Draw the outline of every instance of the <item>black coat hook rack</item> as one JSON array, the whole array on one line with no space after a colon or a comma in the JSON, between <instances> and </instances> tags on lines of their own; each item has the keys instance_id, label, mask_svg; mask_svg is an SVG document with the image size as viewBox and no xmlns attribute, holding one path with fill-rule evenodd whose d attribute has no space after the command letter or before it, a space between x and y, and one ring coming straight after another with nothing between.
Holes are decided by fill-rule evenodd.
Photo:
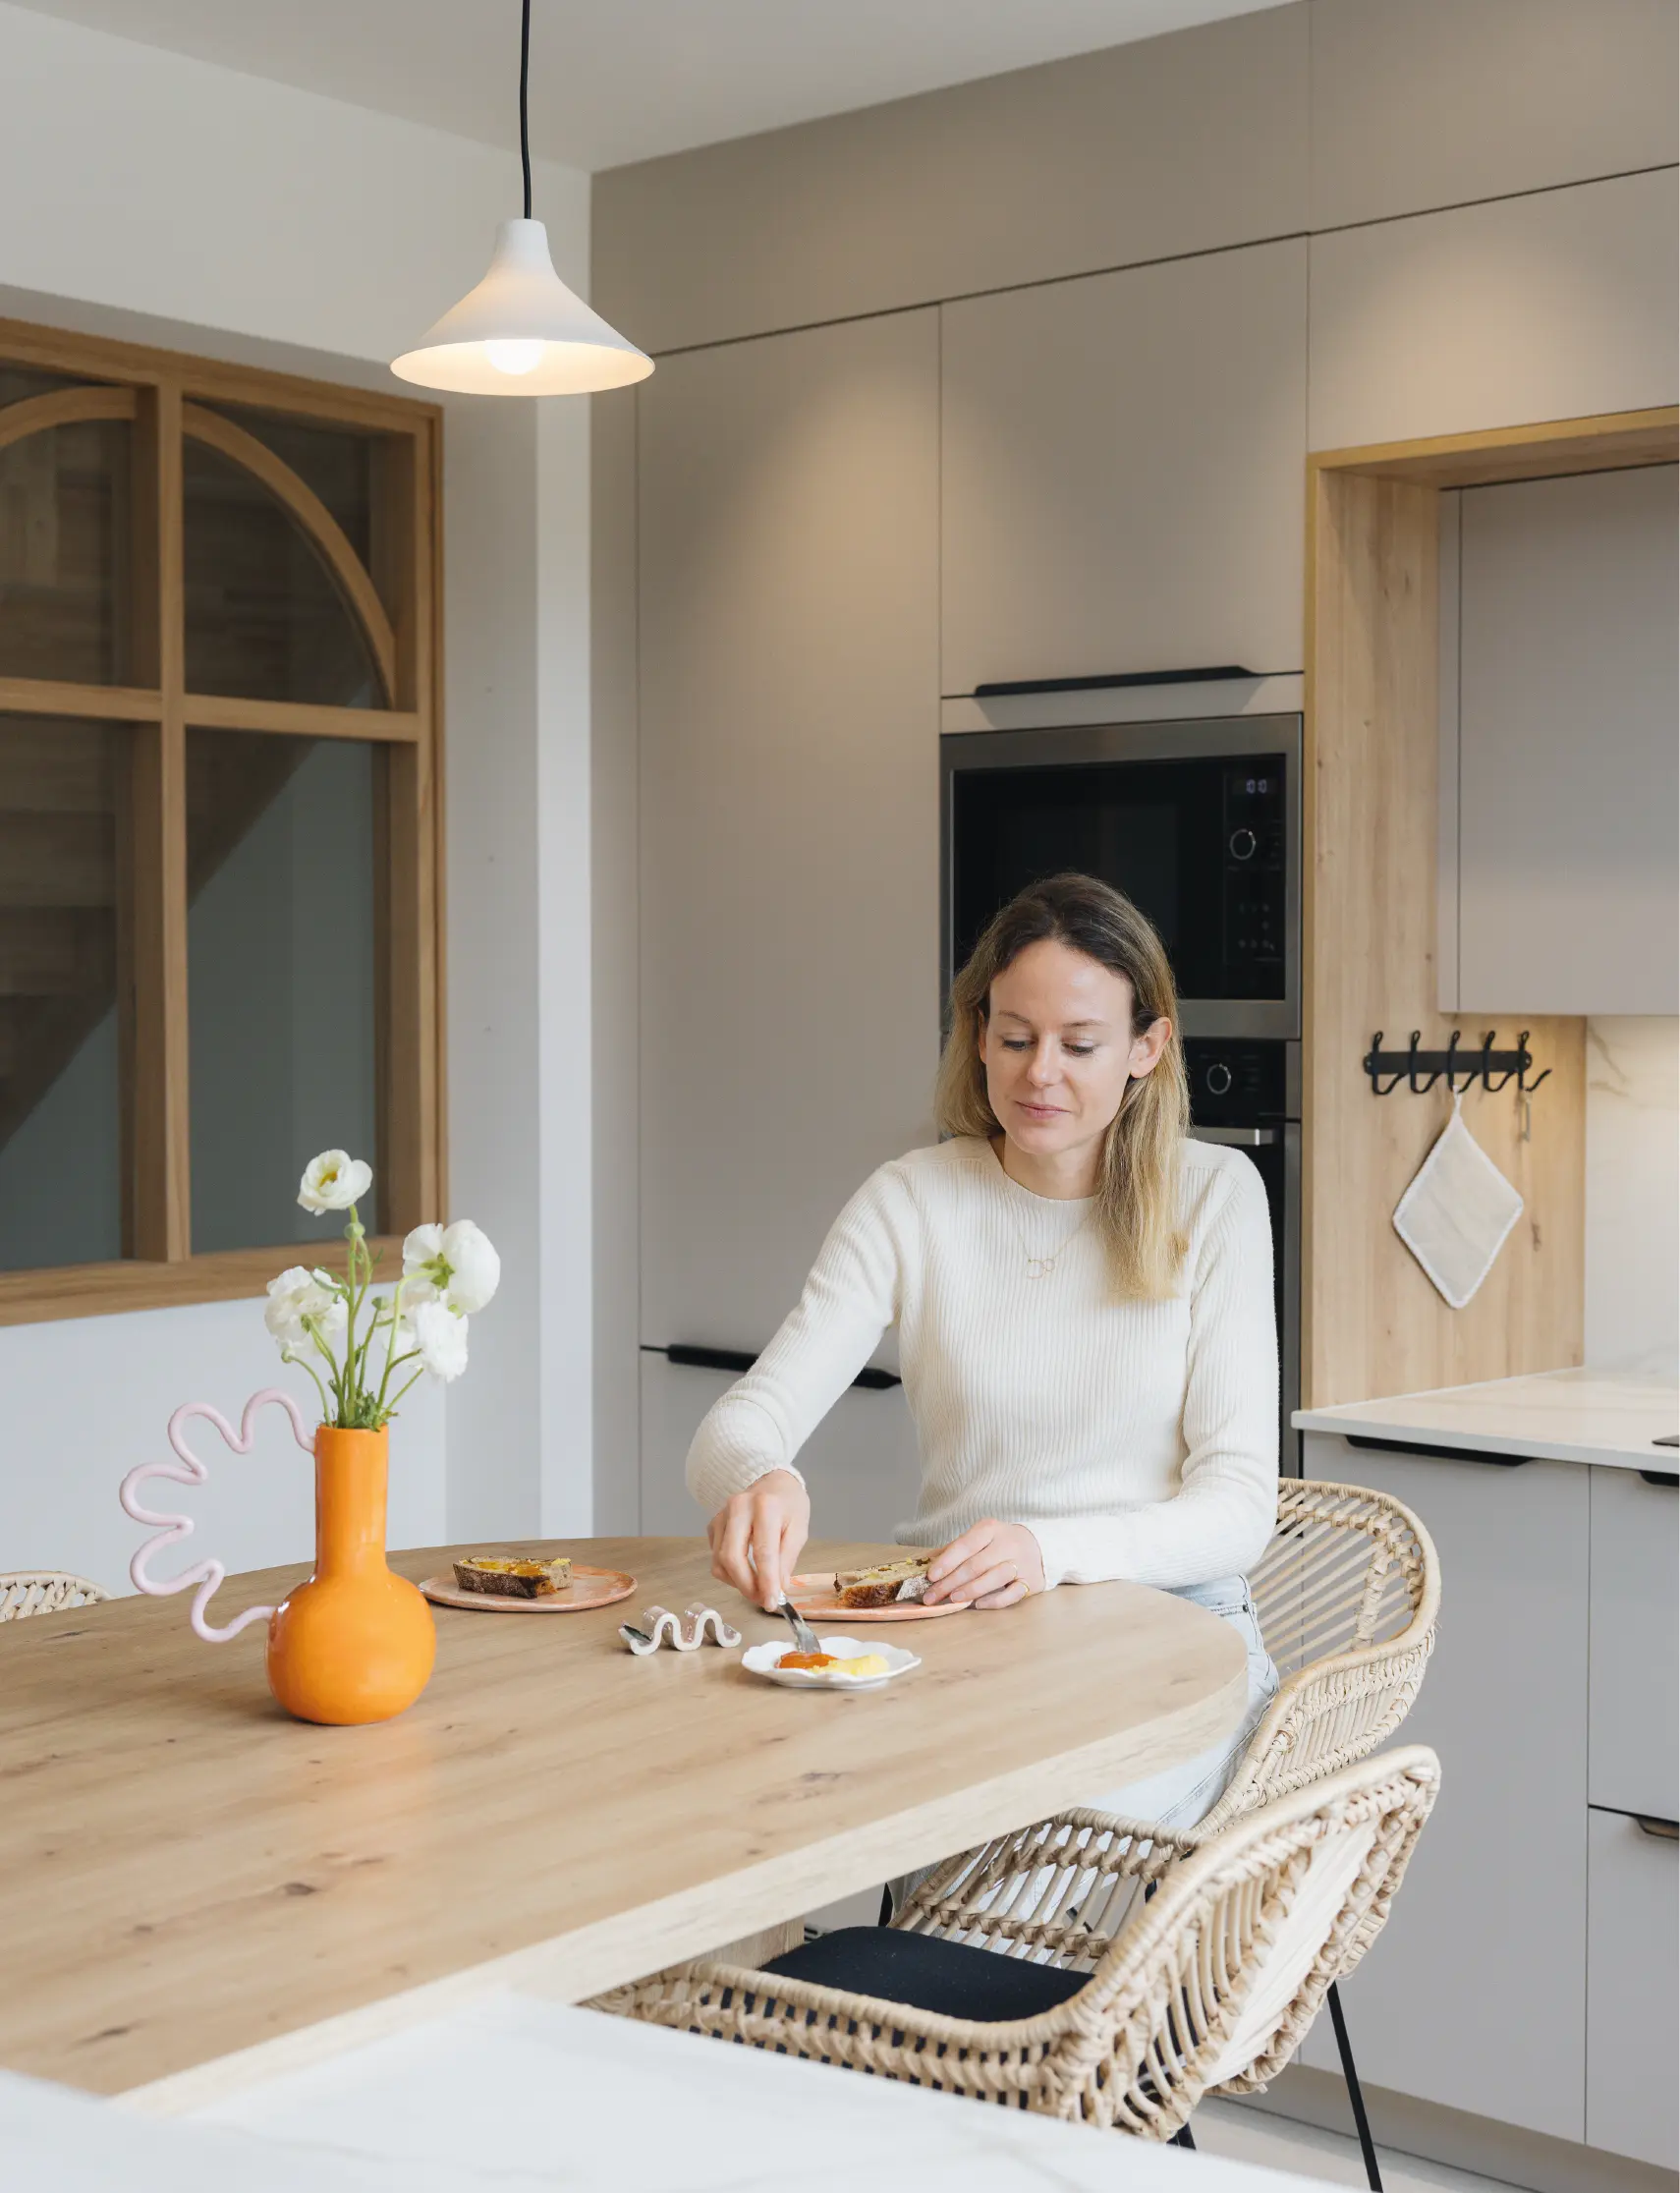
<instances>
[{"instance_id":1,"label":"black coat hook rack","mask_svg":"<svg viewBox=\"0 0 1680 2193\"><path fill-rule=\"evenodd\" d=\"M1444 1077L1453 1095L1459 1095L1478 1085L1493 1093L1515 1079L1519 1093L1528 1096L1549 1077L1549 1068L1530 1082L1527 1075L1536 1062L1528 1047L1529 1031L1520 1032L1515 1049L1495 1050L1493 1031L1485 1033L1479 1048L1461 1053L1462 1031L1453 1030L1446 1050L1421 1051L1421 1031L1413 1030L1405 1051L1383 1051L1383 1032L1377 1031L1362 1064L1375 1095L1385 1096L1403 1084L1414 1094L1424 1094Z\"/></svg>"}]
</instances>

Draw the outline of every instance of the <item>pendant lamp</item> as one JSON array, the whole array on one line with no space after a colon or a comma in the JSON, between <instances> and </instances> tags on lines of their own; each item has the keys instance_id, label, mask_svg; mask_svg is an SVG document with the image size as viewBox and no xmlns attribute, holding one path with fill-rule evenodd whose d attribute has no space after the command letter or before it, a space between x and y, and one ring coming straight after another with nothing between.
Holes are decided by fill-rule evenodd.
<instances>
[{"instance_id":1,"label":"pendant lamp","mask_svg":"<svg viewBox=\"0 0 1680 2193\"><path fill-rule=\"evenodd\" d=\"M393 361L391 370L406 381L447 392L522 396L585 393L626 386L651 374L654 363L596 314L562 282L552 264L544 224L532 218L532 180L528 110L531 0L523 0L520 92L521 148L524 184L524 218L502 222L489 268L484 278L427 331L418 346Z\"/></svg>"}]
</instances>

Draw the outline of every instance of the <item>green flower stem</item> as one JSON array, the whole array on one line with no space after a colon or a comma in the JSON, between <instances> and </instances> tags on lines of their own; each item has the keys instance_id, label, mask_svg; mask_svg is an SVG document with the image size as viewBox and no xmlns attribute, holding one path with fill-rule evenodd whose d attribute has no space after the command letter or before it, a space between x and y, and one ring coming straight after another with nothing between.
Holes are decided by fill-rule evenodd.
<instances>
[{"instance_id":1,"label":"green flower stem","mask_svg":"<svg viewBox=\"0 0 1680 2193\"><path fill-rule=\"evenodd\" d=\"M395 1415L401 1401L417 1382L423 1374L423 1365L421 1370L416 1371L393 1398L381 1421ZM402 1361L411 1360L406 1356Z\"/></svg>"}]
</instances>

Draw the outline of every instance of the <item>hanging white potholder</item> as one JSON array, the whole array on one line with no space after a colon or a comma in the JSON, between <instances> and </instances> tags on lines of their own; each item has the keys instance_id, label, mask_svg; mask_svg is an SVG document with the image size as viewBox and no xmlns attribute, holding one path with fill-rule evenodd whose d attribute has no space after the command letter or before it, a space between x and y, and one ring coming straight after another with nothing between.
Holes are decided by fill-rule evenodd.
<instances>
[{"instance_id":1,"label":"hanging white potholder","mask_svg":"<svg viewBox=\"0 0 1680 2193\"><path fill-rule=\"evenodd\" d=\"M1454 1310L1463 1308L1475 1294L1524 1209L1523 1198L1477 1143L1461 1119L1462 1097L1455 1094L1453 1114L1392 1214L1394 1227L1440 1294Z\"/></svg>"}]
</instances>

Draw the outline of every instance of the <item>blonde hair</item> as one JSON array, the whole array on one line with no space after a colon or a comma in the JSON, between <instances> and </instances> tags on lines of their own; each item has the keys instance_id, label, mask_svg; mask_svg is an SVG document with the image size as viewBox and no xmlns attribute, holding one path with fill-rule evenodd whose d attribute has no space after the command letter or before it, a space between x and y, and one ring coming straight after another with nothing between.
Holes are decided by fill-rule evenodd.
<instances>
[{"instance_id":1,"label":"blonde hair","mask_svg":"<svg viewBox=\"0 0 1680 2193\"><path fill-rule=\"evenodd\" d=\"M1029 886L994 917L951 986L950 1022L935 1085L935 1117L941 1133L989 1139L1001 1131L988 1099L979 1036L988 1016L991 984L1026 949L1038 941L1060 941L1129 982L1134 1001L1131 1034L1134 1040L1163 1017L1172 1024L1168 1040L1153 1070L1128 1082L1119 1110L1105 1133L1096 1183L1096 1225L1106 1248L1116 1292L1121 1299L1163 1299L1176 1293L1188 1242L1179 1222L1180 1153L1189 1125L1189 1095L1174 981L1163 946L1152 925L1125 895L1091 875L1067 873Z\"/></svg>"}]
</instances>

